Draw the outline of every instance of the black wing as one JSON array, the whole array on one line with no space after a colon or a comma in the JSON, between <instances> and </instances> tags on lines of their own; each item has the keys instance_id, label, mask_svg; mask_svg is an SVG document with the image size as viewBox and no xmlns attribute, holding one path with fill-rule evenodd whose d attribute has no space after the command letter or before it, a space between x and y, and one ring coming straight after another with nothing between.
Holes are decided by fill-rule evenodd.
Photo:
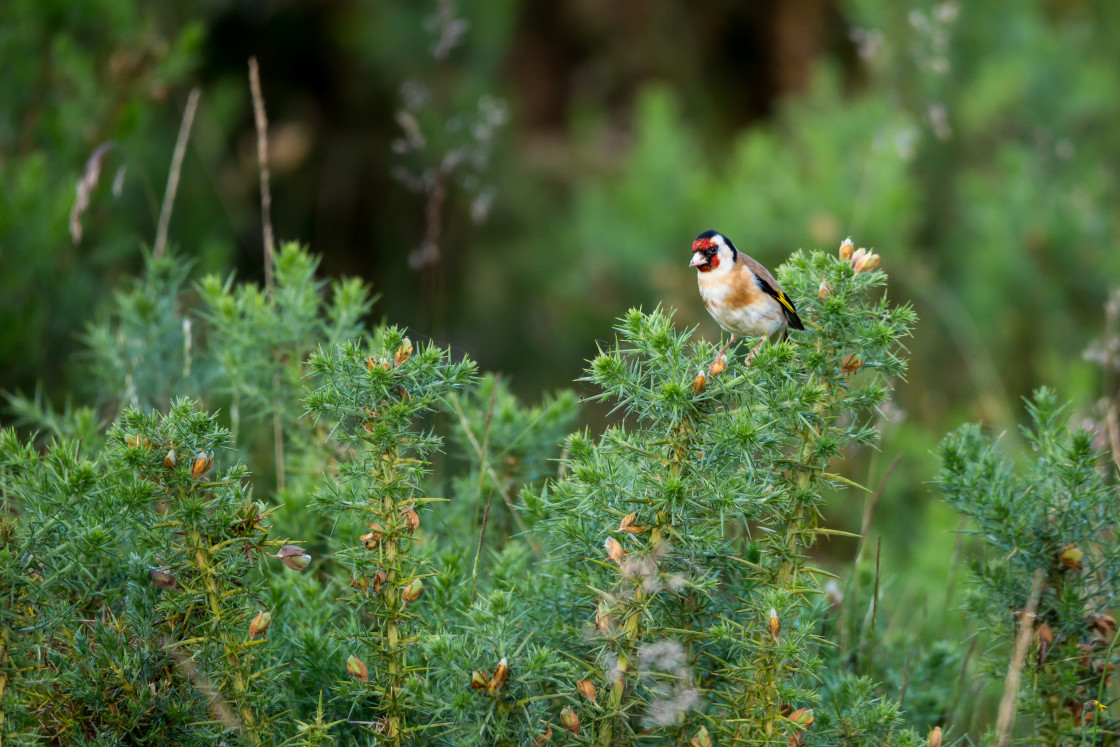
<instances>
[{"instance_id":1,"label":"black wing","mask_svg":"<svg viewBox=\"0 0 1120 747\"><path fill-rule=\"evenodd\" d=\"M777 289L771 285L763 278L756 273L755 276L758 286L762 291L776 299L781 305L790 328L797 330L804 330L804 326L797 313L793 303L785 293Z\"/></svg>"}]
</instances>

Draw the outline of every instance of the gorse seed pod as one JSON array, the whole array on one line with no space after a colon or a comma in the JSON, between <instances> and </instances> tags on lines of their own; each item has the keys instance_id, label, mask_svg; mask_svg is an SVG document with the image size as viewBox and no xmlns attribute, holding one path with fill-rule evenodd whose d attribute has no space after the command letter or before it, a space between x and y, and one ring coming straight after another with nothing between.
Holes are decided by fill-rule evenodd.
<instances>
[{"instance_id":1,"label":"gorse seed pod","mask_svg":"<svg viewBox=\"0 0 1120 747\"><path fill-rule=\"evenodd\" d=\"M1098 637L1107 642L1111 642L1117 631L1117 622L1113 617L1107 614L1091 613L1089 628Z\"/></svg>"},{"instance_id":2,"label":"gorse seed pod","mask_svg":"<svg viewBox=\"0 0 1120 747\"><path fill-rule=\"evenodd\" d=\"M853 251L853 243L850 237L842 241L839 250L839 256L841 260L848 260L852 257Z\"/></svg>"},{"instance_id":3,"label":"gorse seed pod","mask_svg":"<svg viewBox=\"0 0 1120 747\"><path fill-rule=\"evenodd\" d=\"M590 701L594 702L596 701L597 693L595 686L589 679L582 679L577 684L577 689L581 695Z\"/></svg>"},{"instance_id":4,"label":"gorse seed pod","mask_svg":"<svg viewBox=\"0 0 1120 747\"><path fill-rule=\"evenodd\" d=\"M610 631L612 624L608 616L604 607L604 603L600 601L596 609L596 614L595 618L596 626L600 631L605 633Z\"/></svg>"},{"instance_id":5,"label":"gorse seed pod","mask_svg":"<svg viewBox=\"0 0 1120 747\"><path fill-rule=\"evenodd\" d=\"M409 583L402 591L402 601L406 604L415 600L422 594L423 588L423 582L418 578Z\"/></svg>"},{"instance_id":6,"label":"gorse seed pod","mask_svg":"<svg viewBox=\"0 0 1120 747\"><path fill-rule=\"evenodd\" d=\"M354 655L350 655L347 661L347 672L354 678L363 683L368 682L369 675L367 666L361 659Z\"/></svg>"},{"instance_id":7,"label":"gorse seed pod","mask_svg":"<svg viewBox=\"0 0 1120 747\"><path fill-rule=\"evenodd\" d=\"M420 527L420 520L417 512L411 506L400 514L405 521L409 533L413 533Z\"/></svg>"},{"instance_id":8,"label":"gorse seed pod","mask_svg":"<svg viewBox=\"0 0 1120 747\"><path fill-rule=\"evenodd\" d=\"M372 523L367 524L371 530L369 533L359 536L366 549L375 549L384 535L384 529L380 524Z\"/></svg>"},{"instance_id":9,"label":"gorse seed pod","mask_svg":"<svg viewBox=\"0 0 1120 747\"><path fill-rule=\"evenodd\" d=\"M862 358L858 355L854 354L849 354L841 361L841 371L844 373L851 373L859 369L863 364Z\"/></svg>"},{"instance_id":10,"label":"gorse seed pod","mask_svg":"<svg viewBox=\"0 0 1120 747\"><path fill-rule=\"evenodd\" d=\"M490 678L481 670L475 670L472 674L470 684L472 689L482 690L483 689L488 689L490 684Z\"/></svg>"},{"instance_id":11,"label":"gorse seed pod","mask_svg":"<svg viewBox=\"0 0 1120 747\"><path fill-rule=\"evenodd\" d=\"M178 457L175 450L171 448L168 452L163 461L164 466L169 469L172 469L176 467L178 463Z\"/></svg>"},{"instance_id":12,"label":"gorse seed pod","mask_svg":"<svg viewBox=\"0 0 1120 747\"><path fill-rule=\"evenodd\" d=\"M862 260L855 268L856 273L868 272L878 266L880 259L879 255L873 253L869 253L864 256Z\"/></svg>"},{"instance_id":13,"label":"gorse seed pod","mask_svg":"<svg viewBox=\"0 0 1120 747\"><path fill-rule=\"evenodd\" d=\"M830 284L826 280L822 278L819 285L818 294L818 298L822 300L826 297L831 294L831 288Z\"/></svg>"},{"instance_id":14,"label":"gorse seed pod","mask_svg":"<svg viewBox=\"0 0 1120 747\"><path fill-rule=\"evenodd\" d=\"M814 721L814 715L812 710L804 708L800 708L790 713L788 717L790 721L803 727L811 726Z\"/></svg>"},{"instance_id":15,"label":"gorse seed pod","mask_svg":"<svg viewBox=\"0 0 1120 747\"><path fill-rule=\"evenodd\" d=\"M545 729L536 739L533 743L533 747L542 747L550 741L553 735L553 730L546 725Z\"/></svg>"},{"instance_id":16,"label":"gorse seed pod","mask_svg":"<svg viewBox=\"0 0 1120 747\"><path fill-rule=\"evenodd\" d=\"M775 643L779 642L779 635L781 627L776 609L771 608L769 614L769 619L768 623L769 631Z\"/></svg>"},{"instance_id":17,"label":"gorse seed pod","mask_svg":"<svg viewBox=\"0 0 1120 747\"><path fill-rule=\"evenodd\" d=\"M709 373L714 376L723 372L726 368L727 363L726 360L726 355L721 354L709 365Z\"/></svg>"},{"instance_id":18,"label":"gorse seed pod","mask_svg":"<svg viewBox=\"0 0 1120 747\"><path fill-rule=\"evenodd\" d=\"M270 625L272 618L270 612L266 610L258 613L251 623L249 629L249 638L254 638L259 634L266 632Z\"/></svg>"},{"instance_id":19,"label":"gorse seed pod","mask_svg":"<svg viewBox=\"0 0 1120 747\"><path fill-rule=\"evenodd\" d=\"M940 726L937 726L931 731L928 737L928 747L941 747L942 743L942 730Z\"/></svg>"},{"instance_id":20,"label":"gorse seed pod","mask_svg":"<svg viewBox=\"0 0 1120 747\"><path fill-rule=\"evenodd\" d=\"M698 396L706 389L707 380L703 373L699 373L693 380L692 386L694 394Z\"/></svg>"},{"instance_id":21,"label":"gorse seed pod","mask_svg":"<svg viewBox=\"0 0 1120 747\"><path fill-rule=\"evenodd\" d=\"M153 445L149 439L138 434L127 434L125 437L125 442L128 447L133 448L149 448Z\"/></svg>"},{"instance_id":22,"label":"gorse seed pod","mask_svg":"<svg viewBox=\"0 0 1120 747\"><path fill-rule=\"evenodd\" d=\"M691 747L712 747L712 741L706 728L702 725L690 742Z\"/></svg>"},{"instance_id":23,"label":"gorse seed pod","mask_svg":"<svg viewBox=\"0 0 1120 747\"><path fill-rule=\"evenodd\" d=\"M507 660L504 656L500 661L489 683L488 690L491 694L495 693L504 685L508 678L509 670Z\"/></svg>"},{"instance_id":24,"label":"gorse seed pod","mask_svg":"<svg viewBox=\"0 0 1120 747\"><path fill-rule=\"evenodd\" d=\"M631 513L622 518L618 531L621 532L631 534L639 534L645 531L645 529L634 523L636 512L631 512Z\"/></svg>"},{"instance_id":25,"label":"gorse seed pod","mask_svg":"<svg viewBox=\"0 0 1120 747\"><path fill-rule=\"evenodd\" d=\"M561 724L570 732L574 735L579 735L581 724L578 716L570 707L566 707L561 711L560 718Z\"/></svg>"},{"instance_id":26,"label":"gorse seed pod","mask_svg":"<svg viewBox=\"0 0 1120 747\"><path fill-rule=\"evenodd\" d=\"M608 537L605 541L605 548L609 558L618 564L621 564L625 552L620 543L612 537Z\"/></svg>"},{"instance_id":27,"label":"gorse seed pod","mask_svg":"<svg viewBox=\"0 0 1120 747\"><path fill-rule=\"evenodd\" d=\"M173 575L163 570L153 568L149 572L149 577L152 582L157 588L166 589L180 589L179 584Z\"/></svg>"},{"instance_id":28,"label":"gorse seed pod","mask_svg":"<svg viewBox=\"0 0 1120 747\"><path fill-rule=\"evenodd\" d=\"M403 342L398 348L394 357L394 366L398 367L408 360L413 352L413 347L408 338L405 338Z\"/></svg>"},{"instance_id":29,"label":"gorse seed pod","mask_svg":"<svg viewBox=\"0 0 1120 747\"><path fill-rule=\"evenodd\" d=\"M193 479L199 479L209 471L213 464L214 460L214 456L212 452L200 452L193 460L191 466L191 475Z\"/></svg>"},{"instance_id":30,"label":"gorse seed pod","mask_svg":"<svg viewBox=\"0 0 1120 747\"><path fill-rule=\"evenodd\" d=\"M312 558L301 547L293 545L286 545L281 548L277 554L269 557L280 558L285 565L294 570L301 571L307 567L310 563Z\"/></svg>"}]
</instances>

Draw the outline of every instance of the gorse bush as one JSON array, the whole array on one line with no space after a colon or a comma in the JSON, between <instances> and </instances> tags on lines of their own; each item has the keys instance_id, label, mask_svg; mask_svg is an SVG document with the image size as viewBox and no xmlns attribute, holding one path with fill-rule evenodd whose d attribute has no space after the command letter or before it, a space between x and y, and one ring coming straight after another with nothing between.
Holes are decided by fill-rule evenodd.
<instances>
[{"instance_id":1,"label":"gorse bush","mask_svg":"<svg viewBox=\"0 0 1120 747\"><path fill-rule=\"evenodd\" d=\"M709 372L717 346L674 324L671 310L629 311L589 366L584 382L615 414L602 434L573 430L577 398L565 391L526 407L498 376L477 376L474 364L392 326L366 327L371 297L358 282L318 282L311 254L290 245L278 253L274 288L204 278L192 288L186 263L172 256L155 259L86 337L99 406L53 412L34 401L13 399L21 422L41 429L29 442L10 428L0 435L0 733L6 743L513 745L911 745L940 743L955 714L941 704L915 720L899 703L899 692L869 677L879 592L876 579L869 614L854 655L831 578L847 569L826 566L820 540L845 535L822 521L830 498L863 489L840 472L848 455L877 443L881 409L907 367L904 344L915 314L888 300L885 273L823 252L797 252L777 271L808 329L764 346L747 366L737 346L724 372ZM1008 661L1020 618L1038 613L1019 705L1054 744L1111 744L1108 685L1115 630L1114 483L1104 476L1090 437L1068 431L1051 394L1032 404L1038 462L1020 479L973 427L946 441L941 482L954 505L978 520L984 547L973 608L985 624L995 670ZM931 664L904 673L911 697L938 705ZM1035 611L1026 610L1033 572L1045 579ZM947 655L943 649L920 652L922 663Z\"/></svg>"},{"instance_id":2,"label":"gorse bush","mask_svg":"<svg viewBox=\"0 0 1120 747\"><path fill-rule=\"evenodd\" d=\"M985 539L985 552L974 561L975 592L967 600L974 618L995 631L996 655L987 674L1003 679L1013 638L1009 619L1029 617L1033 631L1022 688L1023 711L1031 717L1030 731L1052 744L1115 744L1118 725L1109 712L1111 675L1120 657L1115 648L1117 625L1113 616L1120 591L1120 552L1117 548L1117 490L1107 479L1091 431L1070 429L1066 408L1059 407L1054 392L1042 389L1027 405L1033 426L1023 431L1034 453L1024 469L1018 470L1000 454L996 443L973 424L948 436L940 448L943 467L937 480L951 503L968 516Z\"/></svg>"}]
</instances>

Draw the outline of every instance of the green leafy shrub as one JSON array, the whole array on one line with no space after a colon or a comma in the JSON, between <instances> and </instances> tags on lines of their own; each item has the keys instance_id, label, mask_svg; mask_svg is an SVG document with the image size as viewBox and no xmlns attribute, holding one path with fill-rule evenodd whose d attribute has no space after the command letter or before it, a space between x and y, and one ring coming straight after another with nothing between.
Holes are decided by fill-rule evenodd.
<instances>
[{"instance_id":1,"label":"green leafy shrub","mask_svg":"<svg viewBox=\"0 0 1120 747\"><path fill-rule=\"evenodd\" d=\"M1108 710L1111 674L1117 663L1115 612L1120 578L1120 555L1115 544L1117 487L1108 481L1091 430L1070 428L1068 409L1058 406L1054 391L1043 389L1027 404L1033 427L1023 430L1033 453L1019 465L1000 454L998 442L984 434L978 426L966 426L945 439L939 452L944 465L937 479L949 502L971 519L976 533L984 538L984 552L973 562L974 590L968 598L970 612L984 625L994 646L987 674L1000 680L1005 676L1017 632L1028 616L1033 629L1021 692L1012 694L1020 700L1022 711L1031 717L1030 733L1056 744L1112 744L1117 727ZM1036 577L1039 595L1033 611L1028 604Z\"/></svg>"}]
</instances>

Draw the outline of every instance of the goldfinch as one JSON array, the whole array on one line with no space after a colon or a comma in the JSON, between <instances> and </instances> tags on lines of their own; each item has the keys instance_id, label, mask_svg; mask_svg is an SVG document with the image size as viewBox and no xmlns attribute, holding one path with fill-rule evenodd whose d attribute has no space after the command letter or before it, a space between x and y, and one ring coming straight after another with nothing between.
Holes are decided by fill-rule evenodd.
<instances>
[{"instance_id":1,"label":"goldfinch","mask_svg":"<svg viewBox=\"0 0 1120 747\"><path fill-rule=\"evenodd\" d=\"M749 336L762 338L746 358L746 366L767 338L787 334L787 329L804 330L803 325L792 302L768 270L752 258L738 251L728 238L713 229L700 234L693 242L690 267L696 267L700 295L707 310L723 330L732 336L710 367L711 373L718 374L725 367L724 356L729 346L739 337Z\"/></svg>"}]
</instances>

